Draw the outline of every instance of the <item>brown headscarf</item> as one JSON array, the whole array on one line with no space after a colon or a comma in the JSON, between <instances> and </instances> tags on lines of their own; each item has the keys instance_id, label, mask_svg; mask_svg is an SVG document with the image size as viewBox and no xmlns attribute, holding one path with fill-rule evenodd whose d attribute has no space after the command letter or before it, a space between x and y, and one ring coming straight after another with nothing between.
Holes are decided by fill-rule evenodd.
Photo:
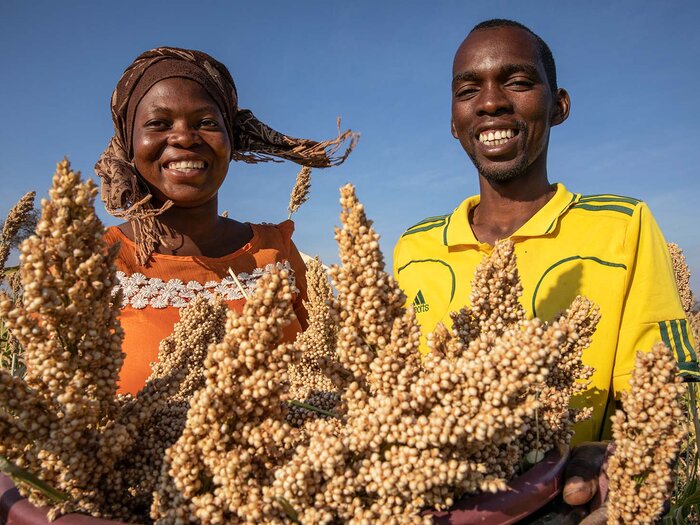
<instances>
[{"instance_id":1,"label":"brown headscarf","mask_svg":"<svg viewBox=\"0 0 700 525\"><path fill-rule=\"evenodd\" d=\"M248 110L239 108L236 87L227 67L204 52L168 47L161 47L143 53L128 67L120 79L112 95L111 106L115 134L95 166L95 171L102 181L101 194L107 210L111 215L130 221L133 226L139 262L144 265L160 242L164 230L155 217L173 205L169 200L158 209L152 204L150 191L132 163L133 153L132 137L135 113L139 102L154 84L167 78L180 77L194 80L203 86L218 106L223 116L232 147L232 159L251 163L287 160L309 167L328 167L342 163L353 149L360 135L347 129L332 140L320 142L289 137L274 130L259 120ZM335 155L347 140L347 146L341 154Z\"/></svg>"}]
</instances>

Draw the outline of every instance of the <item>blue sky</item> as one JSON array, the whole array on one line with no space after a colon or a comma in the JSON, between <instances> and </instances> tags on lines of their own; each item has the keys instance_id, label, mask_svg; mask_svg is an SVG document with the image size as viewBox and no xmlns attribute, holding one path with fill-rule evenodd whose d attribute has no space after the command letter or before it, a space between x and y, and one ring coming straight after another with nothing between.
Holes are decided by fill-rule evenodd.
<instances>
[{"instance_id":1,"label":"blue sky","mask_svg":"<svg viewBox=\"0 0 700 525\"><path fill-rule=\"evenodd\" d=\"M1 216L29 188L45 195L56 162L66 155L84 175L94 177L92 167L113 133L108 101L121 72L142 51L162 44L206 50L229 67L236 81L241 103L273 127L291 135L319 139L334 136L336 117L363 134L358 148L341 168L314 171L311 200L295 215L297 246L330 262L338 260L332 229L338 222L338 187L352 181L379 233L389 263L394 242L404 229L427 216L448 213L464 198L478 191L476 171L449 132L451 63L454 51L472 26L486 18L505 17L524 22L548 42L557 62L559 84L570 91L573 109L567 123L553 130L549 158L550 180L564 182L573 192L626 194L648 202L667 239L682 245L694 274L694 290L700 296L700 230L698 226L700 129L696 93L700 84L699 3L694 1L533 2L480 1L266 1L257 3L230 1L42 1L4 0L0 24L0 100ZM220 208L239 220L278 222L286 218L287 199L298 167L289 163L248 165L233 163L220 194ZM116 224L99 205L100 214L107 224Z\"/></svg>"}]
</instances>

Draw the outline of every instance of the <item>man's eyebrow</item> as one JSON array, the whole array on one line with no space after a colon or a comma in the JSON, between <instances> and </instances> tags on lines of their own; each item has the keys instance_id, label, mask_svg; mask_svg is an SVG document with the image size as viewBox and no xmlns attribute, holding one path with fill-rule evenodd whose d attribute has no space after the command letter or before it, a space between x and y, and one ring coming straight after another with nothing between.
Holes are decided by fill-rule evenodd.
<instances>
[{"instance_id":1,"label":"man's eyebrow","mask_svg":"<svg viewBox=\"0 0 700 525\"><path fill-rule=\"evenodd\" d=\"M460 82L464 82L477 81L479 77L475 71L471 70L466 70L468 71L461 72L455 75L452 80L453 85Z\"/></svg>"},{"instance_id":2,"label":"man's eyebrow","mask_svg":"<svg viewBox=\"0 0 700 525\"><path fill-rule=\"evenodd\" d=\"M530 64L507 64L501 68L501 76L509 76L518 73L524 73L529 75L537 79L541 78L540 74L536 67Z\"/></svg>"},{"instance_id":3,"label":"man's eyebrow","mask_svg":"<svg viewBox=\"0 0 700 525\"><path fill-rule=\"evenodd\" d=\"M502 66L499 72L499 76L509 76L518 73L524 73L529 75L536 79L541 79L541 75L535 66L528 64L507 64ZM452 80L452 84L454 85L461 82L475 82L479 80L480 76L475 70L466 70L455 75Z\"/></svg>"}]
</instances>

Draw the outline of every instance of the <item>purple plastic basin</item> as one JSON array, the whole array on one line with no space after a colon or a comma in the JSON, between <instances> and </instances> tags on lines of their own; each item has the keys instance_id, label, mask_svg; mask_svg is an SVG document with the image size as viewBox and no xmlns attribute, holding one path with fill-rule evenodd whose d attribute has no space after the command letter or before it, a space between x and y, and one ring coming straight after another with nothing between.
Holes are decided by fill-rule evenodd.
<instances>
[{"instance_id":1,"label":"purple plastic basin","mask_svg":"<svg viewBox=\"0 0 700 525\"><path fill-rule=\"evenodd\" d=\"M487 493L461 498L449 511L427 511L434 516L435 525L507 525L512 524L534 513L557 496L561 492L563 485L563 471L569 456L569 447L559 449L555 449L547 453L542 461L509 482L507 490L494 493Z\"/></svg>"},{"instance_id":2,"label":"purple plastic basin","mask_svg":"<svg viewBox=\"0 0 700 525\"><path fill-rule=\"evenodd\" d=\"M535 512L558 495L562 488L563 470L569 456L568 446L561 449L549 452L542 461L509 483L507 490L494 494L486 493L461 499L448 511L427 511L434 516L435 525L506 525L514 523ZM21 496L10 478L0 474L0 525L49 525L46 515L49 507L35 507ZM122 522L101 519L79 514L67 514L52 522L58 525L129 525Z\"/></svg>"},{"instance_id":3,"label":"purple plastic basin","mask_svg":"<svg viewBox=\"0 0 700 525\"><path fill-rule=\"evenodd\" d=\"M49 525L47 514L49 507L34 507L27 499L22 497L10 478L0 473L0 525ZM51 523L58 525L128 525L121 522L100 519L81 514L74 513L62 516Z\"/></svg>"}]
</instances>

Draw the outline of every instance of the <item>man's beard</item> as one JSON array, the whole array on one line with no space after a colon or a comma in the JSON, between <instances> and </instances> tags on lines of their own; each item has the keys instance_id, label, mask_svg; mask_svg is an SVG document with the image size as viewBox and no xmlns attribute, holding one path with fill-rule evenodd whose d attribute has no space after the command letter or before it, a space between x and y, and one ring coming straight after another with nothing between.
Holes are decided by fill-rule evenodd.
<instances>
[{"instance_id":1,"label":"man's beard","mask_svg":"<svg viewBox=\"0 0 700 525\"><path fill-rule=\"evenodd\" d=\"M489 181L502 184L507 183L518 178L525 173L530 164L528 156L526 155L521 156L517 163L506 168L498 168L497 166L490 168L484 167L475 156L469 154L469 155L479 174Z\"/></svg>"}]
</instances>

